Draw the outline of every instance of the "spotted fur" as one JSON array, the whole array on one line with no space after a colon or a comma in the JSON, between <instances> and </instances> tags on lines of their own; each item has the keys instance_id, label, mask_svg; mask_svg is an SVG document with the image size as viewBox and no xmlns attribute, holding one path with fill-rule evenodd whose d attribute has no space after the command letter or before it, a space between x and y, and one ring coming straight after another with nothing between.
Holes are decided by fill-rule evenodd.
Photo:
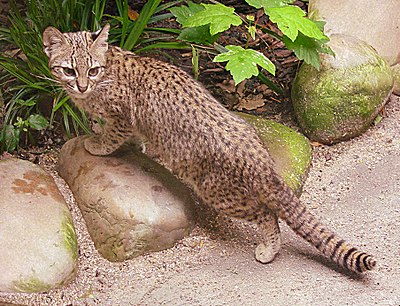
<instances>
[{"instance_id":1,"label":"spotted fur","mask_svg":"<svg viewBox=\"0 0 400 306\"><path fill-rule=\"evenodd\" d=\"M180 69L158 60L142 57L116 47L108 47L107 42L109 26L107 25L98 33L81 32L64 34L51 27L47 28L43 35L44 49L49 58L49 65L57 81L63 85L75 104L94 116L102 117L106 122L103 133L86 139L85 148L94 155L107 155L114 151L130 138L145 141L160 158L162 162L194 190L203 201L228 216L257 223L264 234L264 240L255 250L256 259L264 263L272 261L280 248L281 242L278 219L283 219L295 232L313 245L329 259L349 271L360 272L373 269L376 263L373 257L354 248L320 223L300 201L275 171L273 160L252 127L226 110L207 90Z\"/></svg>"}]
</instances>

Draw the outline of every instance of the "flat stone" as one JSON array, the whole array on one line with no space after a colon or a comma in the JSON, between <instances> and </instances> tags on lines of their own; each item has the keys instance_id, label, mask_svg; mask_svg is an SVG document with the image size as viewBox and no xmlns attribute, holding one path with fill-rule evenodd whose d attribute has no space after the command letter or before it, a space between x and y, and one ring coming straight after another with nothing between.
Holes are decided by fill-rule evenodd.
<instances>
[{"instance_id":1,"label":"flat stone","mask_svg":"<svg viewBox=\"0 0 400 306\"><path fill-rule=\"evenodd\" d=\"M0 209L0 291L9 292L41 292L62 286L70 281L74 276L76 271L77 247L77 242L70 212L52 177L38 166L27 161L16 159L0 160L0 188L1 192Z\"/></svg>"},{"instance_id":2,"label":"flat stone","mask_svg":"<svg viewBox=\"0 0 400 306\"><path fill-rule=\"evenodd\" d=\"M347 0L328 1L322 0L309 0L309 14L313 19L325 21L325 32L329 37L333 34L341 34L350 35L366 42L376 49L379 55L386 59L391 66L400 62L400 1L396 0L382 0L378 1L372 0L357 0L359 1Z\"/></svg>"},{"instance_id":3,"label":"flat stone","mask_svg":"<svg viewBox=\"0 0 400 306\"><path fill-rule=\"evenodd\" d=\"M325 54L321 55L321 68L318 70L304 63L300 68L292 86L292 100L295 114L299 124L303 131L311 140L329 144L349 139L360 135L367 130L390 96L393 86L393 75L392 71L384 59L378 55L374 49L366 43L350 36L336 34L331 36L330 46L335 53L335 56Z\"/></svg>"},{"instance_id":4,"label":"flat stone","mask_svg":"<svg viewBox=\"0 0 400 306\"><path fill-rule=\"evenodd\" d=\"M92 155L83 148L83 136L68 141L63 147L59 157L58 169L59 173L69 185L84 218L90 235L98 251L107 259L111 261L121 261L133 258L145 253L162 250L171 247L179 240L189 234L194 225L193 216L193 209L194 202L190 191L167 170L138 151L131 150L117 155L101 157Z\"/></svg>"},{"instance_id":5,"label":"flat stone","mask_svg":"<svg viewBox=\"0 0 400 306\"><path fill-rule=\"evenodd\" d=\"M235 113L244 119L254 127L274 160L277 173L284 179L285 183L289 186L298 194L300 194L308 172L312 157L312 148L307 138L303 135L286 126L270 120L249 114L241 113Z\"/></svg>"}]
</instances>

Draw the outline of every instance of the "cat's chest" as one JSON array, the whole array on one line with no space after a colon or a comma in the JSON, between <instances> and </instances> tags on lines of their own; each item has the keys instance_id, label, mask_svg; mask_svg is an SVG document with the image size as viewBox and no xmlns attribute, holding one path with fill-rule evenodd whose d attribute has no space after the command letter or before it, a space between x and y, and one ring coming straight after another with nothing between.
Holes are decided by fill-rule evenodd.
<instances>
[{"instance_id":1,"label":"cat's chest","mask_svg":"<svg viewBox=\"0 0 400 306\"><path fill-rule=\"evenodd\" d=\"M106 92L95 91L89 96L83 99L74 99L74 103L80 107L93 116L104 118L109 116L110 114L122 111L122 107L107 98L110 95Z\"/></svg>"}]
</instances>

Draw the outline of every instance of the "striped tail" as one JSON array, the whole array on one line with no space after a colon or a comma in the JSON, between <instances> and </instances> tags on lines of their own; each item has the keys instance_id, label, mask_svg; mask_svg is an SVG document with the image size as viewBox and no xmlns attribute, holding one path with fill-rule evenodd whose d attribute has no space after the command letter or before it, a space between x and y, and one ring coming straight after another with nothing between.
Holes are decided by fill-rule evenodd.
<instances>
[{"instance_id":1,"label":"striped tail","mask_svg":"<svg viewBox=\"0 0 400 306\"><path fill-rule=\"evenodd\" d=\"M368 270L372 270L376 265L376 261L372 256L358 250L347 243L330 230L324 227L318 219L312 214L308 210L305 205L301 203L288 186L286 191L284 191L280 200L281 205L273 209L281 219L285 220L292 230L318 249L323 254L328 258L342 267L347 270L360 273Z\"/></svg>"}]
</instances>

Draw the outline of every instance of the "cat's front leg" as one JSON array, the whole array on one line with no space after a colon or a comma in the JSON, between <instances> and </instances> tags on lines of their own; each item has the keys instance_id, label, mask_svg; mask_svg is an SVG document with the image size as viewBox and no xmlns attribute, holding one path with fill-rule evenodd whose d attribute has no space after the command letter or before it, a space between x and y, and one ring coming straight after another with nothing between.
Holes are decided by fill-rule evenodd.
<instances>
[{"instance_id":1,"label":"cat's front leg","mask_svg":"<svg viewBox=\"0 0 400 306\"><path fill-rule=\"evenodd\" d=\"M133 136L134 132L133 127L128 123L123 120L107 120L107 123L104 127L102 133L98 135L94 135L90 136L84 140L84 146L87 151L93 155L108 155L112 153L118 149L123 143Z\"/></svg>"}]
</instances>

